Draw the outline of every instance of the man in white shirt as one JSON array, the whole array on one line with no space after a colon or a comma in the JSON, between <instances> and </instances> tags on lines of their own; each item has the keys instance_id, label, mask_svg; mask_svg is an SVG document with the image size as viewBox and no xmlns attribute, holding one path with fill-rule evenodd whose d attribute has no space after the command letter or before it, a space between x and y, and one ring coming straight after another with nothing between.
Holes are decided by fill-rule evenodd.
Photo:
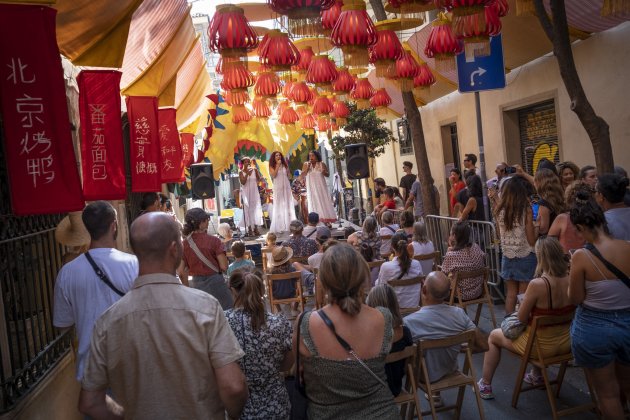
<instances>
[{"instance_id":1,"label":"man in white shirt","mask_svg":"<svg viewBox=\"0 0 630 420\"><path fill-rule=\"evenodd\" d=\"M76 377L79 382L83 377L83 372L88 353L93 327L99 316L122 296L118 292L123 294L130 290L139 271L137 257L115 249L118 225L116 211L112 205L105 201L98 201L89 204L83 211L82 219L91 239L89 251L62 267L58 274L55 285L54 298L53 324L60 329L75 326L78 339L78 353ZM99 277L87 257L88 253L98 268L111 284L111 286Z\"/></svg>"}]
</instances>

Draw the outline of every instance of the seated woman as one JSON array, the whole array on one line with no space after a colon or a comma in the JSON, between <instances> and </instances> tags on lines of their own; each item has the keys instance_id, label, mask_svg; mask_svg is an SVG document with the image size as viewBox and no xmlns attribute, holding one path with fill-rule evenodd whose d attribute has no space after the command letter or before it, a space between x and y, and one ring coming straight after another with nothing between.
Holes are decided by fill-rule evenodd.
<instances>
[{"instance_id":1,"label":"seated woman","mask_svg":"<svg viewBox=\"0 0 630 420\"><path fill-rule=\"evenodd\" d=\"M432 242L428 238L426 228L424 221L419 221L414 224L414 231L411 243L406 247L410 255L410 256L423 255L429 254L434 252L435 248ZM428 273L433 271L434 259L420 261L423 273Z\"/></svg>"},{"instance_id":2,"label":"seated woman","mask_svg":"<svg viewBox=\"0 0 630 420\"><path fill-rule=\"evenodd\" d=\"M456 222L451 229L449 240L450 247L444 257L442 264L442 271L448 275L462 271L472 271L486 267L485 258L485 254L476 243L470 243L471 229L467 222ZM460 290L463 300L470 300L479 297L483 291L483 276L463 279L459 284Z\"/></svg>"},{"instance_id":3,"label":"seated woman","mask_svg":"<svg viewBox=\"0 0 630 420\"><path fill-rule=\"evenodd\" d=\"M394 420L400 418L398 409L386 381L385 360L392 344L393 333L391 312L384 308L373 309L362 303L363 286L369 274L367 265L355 249L347 244L338 244L326 251L320 265L319 278L330 302L317 312L305 312L298 325L300 338L294 331L293 346L297 353L299 370L302 374L308 399L307 417L311 419L351 419L363 420L369 418ZM353 350L352 355L340 342L336 336L342 337Z\"/></svg>"},{"instance_id":4,"label":"seated woman","mask_svg":"<svg viewBox=\"0 0 630 420\"><path fill-rule=\"evenodd\" d=\"M394 258L390 261L383 263L380 270L376 285L385 284L392 280L401 280L421 276L423 273L421 264L410 257L406 247L408 245L405 233L396 233L391 239ZM394 289L397 295L400 307L405 308L417 307L420 303L420 298L421 284L407 286L396 286Z\"/></svg>"},{"instance_id":5,"label":"seated woman","mask_svg":"<svg viewBox=\"0 0 630 420\"><path fill-rule=\"evenodd\" d=\"M393 335L393 342L390 353L395 353L403 350L407 347L413 345L412 336L408 327L403 325L402 318L396 295L392 287L388 285L380 285L373 288L368 295L366 303L372 308L383 307L388 309L392 315ZM402 381L405 374L405 360L401 360L396 362L386 364L385 369L390 390L395 397L400 394L402 387Z\"/></svg>"},{"instance_id":6,"label":"seated woman","mask_svg":"<svg viewBox=\"0 0 630 420\"><path fill-rule=\"evenodd\" d=\"M375 261L373 251L373 249L367 245L368 244L363 243L360 248L360 253L364 260L368 263ZM366 283L366 290L370 290L374 285L378 277L380 271L380 267L372 267L370 273L370 279L369 283Z\"/></svg>"},{"instance_id":7,"label":"seated woman","mask_svg":"<svg viewBox=\"0 0 630 420\"><path fill-rule=\"evenodd\" d=\"M371 216L367 216L364 222L362 231L355 232L348 237L347 242L360 252L361 244L365 243L373 249L375 259L376 258L380 258L381 240L376 228L378 227L376 219Z\"/></svg>"},{"instance_id":8,"label":"seated woman","mask_svg":"<svg viewBox=\"0 0 630 420\"><path fill-rule=\"evenodd\" d=\"M393 213L389 211L385 211L382 215L381 222L382 220L382 226L379 231L379 235L382 241L381 244L380 254L382 258L388 257L391 253L391 239L383 239L383 236L391 237L399 229L399 225L394 222L394 218Z\"/></svg>"},{"instance_id":9,"label":"seated woman","mask_svg":"<svg viewBox=\"0 0 630 420\"><path fill-rule=\"evenodd\" d=\"M220 223L217 229L218 236L223 244L224 252L230 251L233 241L234 243L233 234L230 225L227 223Z\"/></svg>"},{"instance_id":10,"label":"seated woman","mask_svg":"<svg viewBox=\"0 0 630 420\"><path fill-rule=\"evenodd\" d=\"M535 251L538 263L536 270L536 278L530 281L526 290L525 295L518 312L518 317L521 322L531 324L532 318L539 315L562 315L573 312L575 308L570 303L568 292L569 285L568 266L562 247L556 238L550 237L538 238L535 247ZM500 328L493 330L488 338L489 350L484 356L483 375L479 382L480 396L484 399L494 399L491 382L501 357L501 347L522 354L524 354L530 332L529 325L521 335L513 341L505 337ZM570 324L562 324L547 327L537 332L538 342L545 357L568 353L571 349L571 341L569 332ZM538 369L533 369L522 378L527 383L537 385L542 384L542 378Z\"/></svg>"},{"instance_id":11,"label":"seated woman","mask_svg":"<svg viewBox=\"0 0 630 420\"><path fill-rule=\"evenodd\" d=\"M290 260L293 256L293 249L287 246L276 246L272 251L271 274L282 274L295 272L296 270L291 263ZM274 281L272 287L273 295L275 299L285 299L293 297L296 295L296 289L294 280L282 280L278 281Z\"/></svg>"},{"instance_id":12,"label":"seated woman","mask_svg":"<svg viewBox=\"0 0 630 420\"><path fill-rule=\"evenodd\" d=\"M229 286L234 298L234 308L224 312L229 324L245 354L239 363L247 379L249 397L240 418L288 418L292 409L282 373L290 369L294 361L294 355L291 349L292 326L285 317L279 314L272 314L266 311L264 305L265 288L260 277L250 266L236 271L229 277Z\"/></svg>"},{"instance_id":13,"label":"seated woman","mask_svg":"<svg viewBox=\"0 0 630 420\"><path fill-rule=\"evenodd\" d=\"M403 232L406 236L407 241L411 241L413 234L413 227L415 220L413 213L409 211L403 211L400 215L400 228L396 233Z\"/></svg>"}]
</instances>

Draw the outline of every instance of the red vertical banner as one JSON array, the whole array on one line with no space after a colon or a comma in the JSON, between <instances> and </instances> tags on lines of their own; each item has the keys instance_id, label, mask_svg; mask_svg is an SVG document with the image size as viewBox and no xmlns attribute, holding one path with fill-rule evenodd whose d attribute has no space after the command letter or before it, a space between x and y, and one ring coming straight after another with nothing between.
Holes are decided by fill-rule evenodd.
<instances>
[{"instance_id":1,"label":"red vertical banner","mask_svg":"<svg viewBox=\"0 0 630 420\"><path fill-rule=\"evenodd\" d=\"M193 163L194 153L194 135L190 133L181 133L180 136L181 140L182 154L182 167L181 181L185 181L185 176L183 170L189 167Z\"/></svg>"},{"instance_id":2,"label":"red vertical banner","mask_svg":"<svg viewBox=\"0 0 630 420\"><path fill-rule=\"evenodd\" d=\"M77 79L79 90L79 105L81 124L81 144L83 179L83 193L86 201L126 199L124 150L122 132L120 86L121 72L108 70L82 70Z\"/></svg>"},{"instance_id":3,"label":"red vertical banner","mask_svg":"<svg viewBox=\"0 0 630 420\"><path fill-rule=\"evenodd\" d=\"M159 133L160 140L161 168L161 183L172 182L180 182L182 179L183 164L182 157L182 149L179 138L179 133L177 129L176 116L176 109L172 108L158 109Z\"/></svg>"},{"instance_id":4,"label":"red vertical banner","mask_svg":"<svg viewBox=\"0 0 630 420\"><path fill-rule=\"evenodd\" d=\"M81 210L84 206L76 158L74 151L67 105L64 78L60 55L56 40L56 10L48 7L21 5L0 4L0 92L5 138L5 144L12 209L15 215L45 214Z\"/></svg>"},{"instance_id":5,"label":"red vertical banner","mask_svg":"<svg viewBox=\"0 0 630 420\"><path fill-rule=\"evenodd\" d=\"M161 165L159 136L157 98L153 97L133 96L126 99L130 131L130 152L132 187L132 192L156 192L161 190L160 169Z\"/></svg>"}]
</instances>

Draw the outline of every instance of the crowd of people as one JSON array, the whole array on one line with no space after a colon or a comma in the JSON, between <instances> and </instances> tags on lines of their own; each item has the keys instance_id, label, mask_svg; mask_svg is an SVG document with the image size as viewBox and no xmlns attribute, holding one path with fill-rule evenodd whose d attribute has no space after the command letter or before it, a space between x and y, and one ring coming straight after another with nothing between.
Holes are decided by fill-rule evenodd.
<instances>
[{"instance_id":1,"label":"crowd of people","mask_svg":"<svg viewBox=\"0 0 630 420\"><path fill-rule=\"evenodd\" d=\"M427 235L420 182L411 175L412 164L405 161L401 191L375 179L381 204L345 242L335 240L326 224L334 214L317 191L325 189L327 169L316 152L311 152L299 178L307 186L307 227L295 217L293 202L271 219L276 231L287 230L291 236L278 245L274 231L267 236L267 265L259 269L248 256L244 242L234 239L229 225L219 225L217 236L208 233L209 215L200 208L189 209L181 225L161 198L148 197L129 232L134 256L116 250L117 212L107 201L91 202L80 216L91 239L88 251L63 266L55 284L54 325L60 328L76 327L78 339L77 378L82 383L79 410L95 418L150 417L198 418L289 418L296 409L305 408L308 418L399 418L394 398L403 389L404 363L385 364L386 356L424 339L443 338L474 329L476 347L487 350L478 387L481 398L493 399L492 381L501 359L501 348L524 354L534 316L575 314L572 324L551 325L538 334L538 344L545 357L573 351L576 366L583 367L592 382L603 418L621 419L629 388L630 340L630 213L627 175L598 173L594 167L577 168L573 163L541 162L534 177L504 163L497 165L496 178L488 181L492 223L496 226L502 255L500 275L506 282L505 314L514 313L526 328L516 339L508 339L499 327L486 338L462 308L449 305L452 274L487 267L485 239L475 233L475 221L485 221L482 184L476 168L476 155L466 154L464 175L456 168L450 172L449 210L457 217L448 236L448 249L441 259L425 258L437 249ZM270 308L267 297L289 298L297 293L294 281L276 282L268 291L264 275L299 272L305 296L319 296L318 310L297 313L295 307ZM430 350L424 355L431 383L457 370L458 347ZM281 153L272 154L275 198L293 200L286 163ZM462 300L477 299L483 292L484 276L465 279L457 285ZM241 178L244 196L260 174L244 159ZM286 373L293 371L307 398L305 406L286 387ZM257 206L245 211L245 228L256 234ZM529 384L542 385L541 371L532 368L522 379ZM436 407L443 404L441 393L426 396ZM419 282L401 286L389 282L419 278ZM391 210L402 210L396 222Z\"/></svg>"}]
</instances>

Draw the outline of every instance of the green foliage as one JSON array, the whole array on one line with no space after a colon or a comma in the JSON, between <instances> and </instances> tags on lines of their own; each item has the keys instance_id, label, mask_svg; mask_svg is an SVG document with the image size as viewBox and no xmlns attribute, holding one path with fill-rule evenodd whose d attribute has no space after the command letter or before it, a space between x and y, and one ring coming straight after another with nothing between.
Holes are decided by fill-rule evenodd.
<instances>
[{"instance_id":1,"label":"green foliage","mask_svg":"<svg viewBox=\"0 0 630 420\"><path fill-rule=\"evenodd\" d=\"M345 137L337 135L332 138L331 143L334 158L344 160L345 158L344 147L349 144L364 143L367 145L369 157L374 158L384 153L385 146L397 140L393 136L391 131L384 125L385 121L377 117L374 109L370 109L358 110L354 104L347 103L350 112L347 125L343 126L343 130L347 133Z\"/></svg>"}]
</instances>

